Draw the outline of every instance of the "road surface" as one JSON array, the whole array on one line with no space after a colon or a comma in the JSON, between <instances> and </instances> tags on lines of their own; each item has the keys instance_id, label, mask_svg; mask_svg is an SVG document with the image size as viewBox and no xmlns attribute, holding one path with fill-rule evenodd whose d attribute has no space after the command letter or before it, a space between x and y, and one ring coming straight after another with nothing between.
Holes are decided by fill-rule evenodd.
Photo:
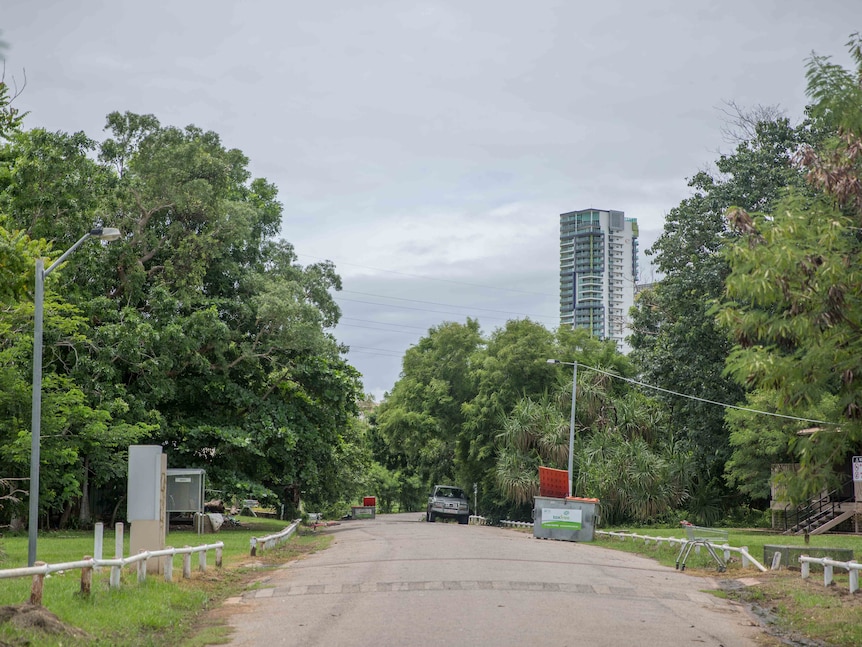
<instances>
[{"instance_id":1,"label":"road surface","mask_svg":"<svg viewBox=\"0 0 862 647\"><path fill-rule=\"evenodd\" d=\"M536 539L531 534L493 527L424 522L424 514L413 513L342 522L323 531L335 535L330 548L267 573L260 587L228 601L223 610L234 630L231 646L373 647L458 645L632 647L694 645L701 647L731 647L754 646L762 632L742 606L704 592L717 587L713 580L684 574L636 555L600 548L589 544Z\"/></svg>"}]
</instances>

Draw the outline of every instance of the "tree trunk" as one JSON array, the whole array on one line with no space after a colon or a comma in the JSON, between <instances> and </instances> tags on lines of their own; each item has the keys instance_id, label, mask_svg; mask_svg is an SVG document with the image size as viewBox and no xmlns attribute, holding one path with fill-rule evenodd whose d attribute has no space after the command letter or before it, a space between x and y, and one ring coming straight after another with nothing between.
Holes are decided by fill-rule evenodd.
<instances>
[{"instance_id":1,"label":"tree trunk","mask_svg":"<svg viewBox=\"0 0 862 647\"><path fill-rule=\"evenodd\" d=\"M81 500L79 514L80 527L87 527L92 522L89 501L89 459L85 457L84 462Z\"/></svg>"},{"instance_id":2,"label":"tree trunk","mask_svg":"<svg viewBox=\"0 0 862 647\"><path fill-rule=\"evenodd\" d=\"M69 520L72 514L73 508L73 503L71 500L66 502L65 506L60 518L58 526L59 526L59 529L65 529L68 525Z\"/></svg>"}]
</instances>

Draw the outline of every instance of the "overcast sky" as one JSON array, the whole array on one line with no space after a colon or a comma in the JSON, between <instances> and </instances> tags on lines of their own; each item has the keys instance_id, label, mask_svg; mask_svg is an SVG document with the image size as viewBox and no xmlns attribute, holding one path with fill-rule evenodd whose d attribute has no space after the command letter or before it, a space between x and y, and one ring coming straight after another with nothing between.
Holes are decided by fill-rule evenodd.
<instances>
[{"instance_id":1,"label":"overcast sky","mask_svg":"<svg viewBox=\"0 0 862 647\"><path fill-rule=\"evenodd\" d=\"M486 334L513 318L527 317L554 329L558 323L558 214L588 207L622 210L639 221L642 251L661 233L665 214L688 195L686 180L731 147L722 138L722 107L728 100L744 106L778 105L797 121L805 104L805 62L813 50L849 67L846 44L852 32L862 30L862 4L856 0L605 0L601 2L533 0L392 1L332 0L328 2L191 0L134 2L83 0L1 0L0 25L7 82L28 80L15 106L31 112L25 125L104 138L105 115L114 110L154 114L165 126L195 125L218 133L227 147L241 149L250 159L251 172L278 185L284 209L282 237L293 243L303 265L330 258L343 278L345 288L337 297L344 315L334 334L352 349L348 359L363 373L366 390L380 399L398 378L404 351L440 322L478 318ZM653 278L645 261L640 280Z\"/></svg>"}]
</instances>

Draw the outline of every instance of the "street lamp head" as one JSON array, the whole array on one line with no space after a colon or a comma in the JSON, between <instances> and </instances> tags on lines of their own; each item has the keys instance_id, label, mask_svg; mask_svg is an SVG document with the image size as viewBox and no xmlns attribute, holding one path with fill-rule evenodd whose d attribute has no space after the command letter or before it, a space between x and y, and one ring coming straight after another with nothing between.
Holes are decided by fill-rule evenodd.
<instances>
[{"instance_id":1,"label":"street lamp head","mask_svg":"<svg viewBox=\"0 0 862 647\"><path fill-rule=\"evenodd\" d=\"M99 227L93 229L89 232L92 237L107 241L111 241L119 239L121 235L120 229L108 227Z\"/></svg>"},{"instance_id":2,"label":"street lamp head","mask_svg":"<svg viewBox=\"0 0 862 647\"><path fill-rule=\"evenodd\" d=\"M556 364L560 363L560 361L555 359L547 359L547 363L550 364Z\"/></svg>"}]
</instances>

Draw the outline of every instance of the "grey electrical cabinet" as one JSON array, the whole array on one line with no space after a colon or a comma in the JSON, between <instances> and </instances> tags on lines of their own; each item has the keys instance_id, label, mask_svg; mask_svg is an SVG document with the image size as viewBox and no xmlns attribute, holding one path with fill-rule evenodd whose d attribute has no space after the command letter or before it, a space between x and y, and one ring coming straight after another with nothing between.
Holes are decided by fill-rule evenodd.
<instances>
[{"instance_id":1,"label":"grey electrical cabinet","mask_svg":"<svg viewBox=\"0 0 862 647\"><path fill-rule=\"evenodd\" d=\"M167 497L166 506L167 512L185 512L198 513L203 511L204 504L205 470L201 469L167 469Z\"/></svg>"}]
</instances>

